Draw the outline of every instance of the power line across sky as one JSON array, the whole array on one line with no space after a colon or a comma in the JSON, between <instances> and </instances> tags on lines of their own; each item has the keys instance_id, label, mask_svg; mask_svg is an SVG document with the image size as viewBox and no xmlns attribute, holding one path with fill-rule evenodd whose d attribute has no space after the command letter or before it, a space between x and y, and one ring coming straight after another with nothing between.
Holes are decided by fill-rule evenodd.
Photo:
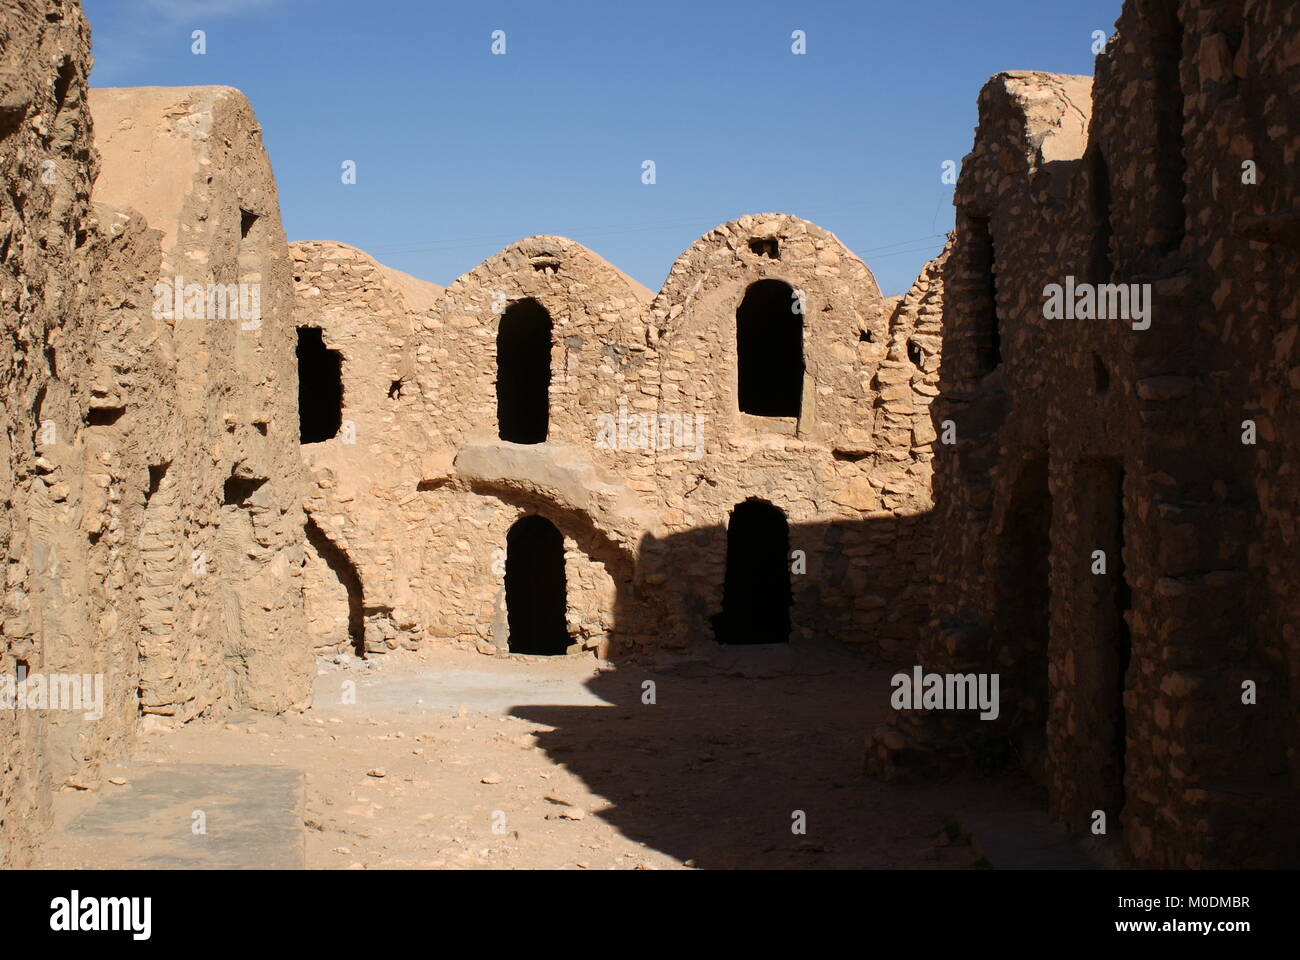
<instances>
[{"instance_id":1,"label":"power line across sky","mask_svg":"<svg viewBox=\"0 0 1300 960\"><path fill-rule=\"evenodd\" d=\"M952 184L941 176L969 151L980 88L991 75L1011 68L1092 74L1094 33L1111 33L1121 0L1071 0L1044 16L1042 0L930 0L926 3L753 0L662 0L653 5L527 0L396 0L370 5L331 0L85 0L96 43L92 86L230 85L243 91L254 106L277 177L282 215L289 239L346 242L409 274L446 285L507 244L529 235L560 234L583 243L652 290L658 287L676 257L704 232L747 213L784 212L814 221L867 261L886 294L904 293L952 224ZM204 53L193 53L193 31L204 30Z\"/></svg>"}]
</instances>

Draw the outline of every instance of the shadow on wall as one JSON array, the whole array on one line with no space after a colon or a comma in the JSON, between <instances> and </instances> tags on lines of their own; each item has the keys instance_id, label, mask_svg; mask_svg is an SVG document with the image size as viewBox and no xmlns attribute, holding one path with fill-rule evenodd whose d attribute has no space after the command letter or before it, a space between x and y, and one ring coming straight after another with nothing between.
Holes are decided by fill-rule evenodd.
<instances>
[{"instance_id":1,"label":"shadow on wall","mask_svg":"<svg viewBox=\"0 0 1300 960\"><path fill-rule=\"evenodd\" d=\"M345 553L336 546L321 530L314 519L308 516L304 527L307 541L329 568L345 591L347 607L347 632L355 656L365 658L365 625L363 589L357 570Z\"/></svg>"},{"instance_id":2,"label":"shadow on wall","mask_svg":"<svg viewBox=\"0 0 1300 960\"><path fill-rule=\"evenodd\" d=\"M930 513L814 523L789 524L780 508L753 496L733 507L728 526L711 525L659 538L644 536L639 547L637 584L641 602L634 607L622 603L615 613L615 651L629 640L653 651L685 639L693 653L711 644L750 645L787 641L798 647L847 650L890 662L911 657L929 617L926 558L916 556L915 543L925 536Z\"/></svg>"},{"instance_id":3,"label":"shadow on wall","mask_svg":"<svg viewBox=\"0 0 1300 960\"><path fill-rule=\"evenodd\" d=\"M641 617L686 618L696 631L692 651L656 665L628 664L595 676L586 684L607 706L533 705L512 708L512 715L553 729L536 734L539 747L577 776L610 805L587 813L601 817L630 839L701 867L804 866L808 867L923 866L935 854L929 843L943 825L944 792L929 786L886 785L863 774L863 737L891 711L889 678L895 671L872 664L834 641L830 631L865 615L847 589L854 550L844 553L842 545L903 541L926 516L787 526L779 510L759 500L747 500L733 513L729 529L714 525L642 543L639 595L621 594L617 630L653 630ZM822 546L808 551L807 574L791 574L789 553L800 544ZM801 576L833 581L791 590L790 580ZM819 603L821 593L844 592L839 608ZM806 835L791 831L799 810L811 824ZM675 571L669 596L656 571ZM559 796L553 817L566 815ZM876 610L881 624L889 612Z\"/></svg>"}]
</instances>

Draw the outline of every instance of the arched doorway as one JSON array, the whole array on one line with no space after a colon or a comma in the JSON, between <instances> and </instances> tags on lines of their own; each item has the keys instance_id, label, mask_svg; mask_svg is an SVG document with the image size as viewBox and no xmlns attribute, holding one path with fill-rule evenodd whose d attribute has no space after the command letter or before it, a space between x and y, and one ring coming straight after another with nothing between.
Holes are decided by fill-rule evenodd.
<instances>
[{"instance_id":1,"label":"arched doorway","mask_svg":"<svg viewBox=\"0 0 1300 960\"><path fill-rule=\"evenodd\" d=\"M802 314L795 312L796 301L792 286L780 280L764 279L749 285L736 314L738 404L740 412L763 417L800 417L804 372Z\"/></svg>"},{"instance_id":2,"label":"arched doorway","mask_svg":"<svg viewBox=\"0 0 1300 960\"><path fill-rule=\"evenodd\" d=\"M732 511L727 532L726 569L721 613L714 618L716 640L724 644L751 644L788 643L790 636L790 612L791 600L788 523L782 511L766 501L751 498L737 505Z\"/></svg>"},{"instance_id":3,"label":"arched doorway","mask_svg":"<svg viewBox=\"0 0 1300 960\"><path fill-rule=\"evenodd\" d=\"M1021 658L1012 676L1002 675L1004 697L1009 683L1017 685L1020 700L1013 745L1028 773L1042 783L1046 776L1047 725L1050 707L1049 654L1051 590L1051 541L1052 499L1049 484L1049 461L1045 455L1037 456L1020 465L1001 526L990 552L993 597L993 631L996 644L1018 644Z\"/></svg>"},{"instance_id":4,"label":"arched doorway","mask_svg":"<svg viewBox=\"0 0 1300 960\"><path fill-rule=\"evenodd\" d=\"M299 393L300 444L324 443L337 436L342 422L342 402L343 396L341 376L342 355L339 351L328 349L324 342L321 327L298 327L296 355L298 363Z\"/></svg>"},{"instance_id":5,"label":"arched doorway","mask_svg":"<svg viewBox=\"0 0 1300 960\"><path fill-rule=\"evenodd\" d=\"M547 437L549 421L549 399L552 323L549 313L538 301L530 298L513 303L501 318L497 339L497 414L499 439L520 444L543 443Z\"/></svg>"},{"instance_id":6,"label":"arched doorway","mask_svg":"<svg viewBox=\"0 0 1300 960\"><path fill-rule=\"evenodd\" d=\"M565 622L566 594L563 535L548 519L537 515L529 515L518 520L508 532L505 568L505 589L509 650L514 653L537 655L563 655L571 643Z\"/></svg>"}]
</instances>

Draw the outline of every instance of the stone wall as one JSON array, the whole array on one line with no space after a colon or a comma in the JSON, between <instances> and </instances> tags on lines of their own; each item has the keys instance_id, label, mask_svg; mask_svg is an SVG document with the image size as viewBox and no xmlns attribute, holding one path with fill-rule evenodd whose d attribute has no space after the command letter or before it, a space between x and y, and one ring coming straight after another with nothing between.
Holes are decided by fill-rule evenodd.
<instances>
[{"instance_id":1,"label":"stone wall","mask_svg":"<svg viewBox=\"0 0 1300 960\"><path fill-rule=\"evenodd\" d=\"M712 619L720 612L729 514L740 501L761 497L782 511L808 566L792 577L794 640L801 643L840 641L881 656L912 648L924 603L932 428L927 411L938 377L938 268L929 271L903 305L884 302L868 269L830 234L794 217L762 214L721 226L676 261L660 294L654 296L584 247L560 237L533 237L516 243L459 279L424 308L401 299L395 280L366 255L335 244L295 244L299 326L316 329L341 363L342 399L336 434L301 448L317 485L307 510L325 542L307 602L323 650L358 645L340 627L362 623L365 650L416 646L424 638L454 638L491 650L508 650L503 567L507 533L521 516L540 512L565 535L568 631L574 648L634 657L662 649L707 651L713 639ZM797 417L743 413L738 395L737 310L760 281L777 281L776 321L793 316L803 355ZM501 327L519 309L546 311L550 380L543 397L544 443L501 440L497 390ZM654 443L643 428L652 421L678 433Z\"/></svg>"},{"instance_id":2,"label":"stone wall","mask_svg":"<svg viewBox=\"0 0 1300 960\"><path fill-rule=\"evenodd\" d=\"M90 66L89 30L79 11L55 2L7 2L0 24L0 175L0 309L8 334L0 345L0 393L4 398L5 429L0 432L0 549L5 561L3 673L12 679L18 670L40 676L63 669L111 670L117 682L130 684L132 664L119 645L96 644L108 634L78 599L86 586L91 546L82 525L82 500L88 492L81 466L90 454L90 427L85 420L91 337L85 286L92 266L85 249L96 229L89 196L96 169L84 83ZM130 731L120 711L107 711L99 721L87 721L81 713L5 709L0 716L0 866L22 865L49 818L51 791L82 762L94 764Z\"/></svg>"},{"instance_id":3,"label":"stone wall","mask_svg":"<svg viewBox=\"0 0 1300 960\"><path fill-rule=\"evenodd\" d=\"M149 318L128 336L169 361L171 368L161 382L124 373L116 389L138 401L123 405L122 430L148 437L149 478L132 486L149 492L141 547L147 567L139 582L145 630L141 650L140 706L144 712L187 720L223 701L274 711L304 704L311 684L302 597L303 538L302 477L298 452L292 281L273 177L253 112L243 96L229 87L110 89L92 90L91 103L103 168L95 189L95 199L139 210L159 234L160 270L147 288Z\"/></svg>"},{"instance_id":4,"label":"stone wall","mask_svg":"<svg viewBox=\"0 0 1300 960\"><path fill-rule=\"evenodd\" d=\"M23 706L0 711L0 865L24 865L49 818L53 790L97 787L102 764L121 756L145 716L160 724L236 707L282 710L305 702L311 676L301 592L303 517L288 253L279 224L274 184L249 105L232 90L86 91L90 32L76 4L20 0L7 4L0 30L0 158L6 189L0 197L0 305L7 327L0 385L8 420L0 478L5 504L0 519L5 571L3 676L29 675ZM193 316L162 310L157 285L179 274L191 281L258 284L261 319L245 330L237 317L214 316L202 300ZM76 708L54 701L55 686L67 691L74 675L86 700Z\"/></svg>"},{"instance_id":5,"label":"stone wall","mask_svg":"<svg viewBox=\"0 0 1300 960\"><path fill-rule=\"evenodd\" d=\"M934 622L921 661L928 670L1001 673L1001 718L990 723L956 715L900 714L873 739L868 765L887 774L942 762L1020 762L1046 784L1052 815L1077 834L1092 832L1099 810L1133 862L1154 867L1228 867L1294 864L1297 856L1297 672L1294 441L1288 427L1296 320L1295 106L1300 74L1296 7L1286 4L1152 0L1126 4L1089 95L1087 79L1028 73L999 74L980 93L980 125L957 187L957 231L946 273L942 391L934 419L955 424L956 444L939 447L934 486L938 540L934 573ZM1048 314L1050 284L1137 284L1150 295L1149 322L1112 311L1097 320ZM1258 702L1242 702L1247 681Z\"/></svg>"},{"instance_id":6,"label":"stone wall","mask_svg":"<svg viewBox=\"0 0 1300 960\"><path fill-rule=\"evenodd\" d=\"M319 332L324 348L341 356L342 403L336 437L300 445L312 482L306 505L310 524L307 553L307 607L313 646L321 651L357 648L363 626L378 652L389 639L397 647L397 624L409 631L423 564L425 522L418 510L417 476L421 457L428 452L424 430L414 428L425 419L436 420L437 408L420 406L414 336L420 313L442 289L389 271L358 250L335 243L292 243L296 327ZM392 525L366 524L365 519L388 517ZM304 404L325 403L313 394L303 393ZM366 573L363 593L357 570Z\"/></svg>"},{"instance_id":7,"label":"stone wall","mask_svg":"<svg viewBox=\"0 0 1300 960\"><path fill-rule=\"evenodd\" d=\"M1272 0L1130 0L1093 79L1032 72L999 73L979 94L979 126L956 191L956 231L903 298L883 299L868 268L830 233L796 217L762 213L719 226L682 253L655 294L573 241L545 235L516 242L442 290L337 243L284 244L272 171L249 103L226 87L86 91L90 34L77 6L53 0L8 0L0 32L0 307L11 335L0 346L3 672L103 676L105 710L0 710L0 866L27 863L58 788L91 788L143 723L163 725L243 707L280 711L306 705L316 654L377 653L444 641L509 652L508 542L524 517L544 516L557 530L566 650L622 659L715 652L738 506L757 498L776 510L790 567L792 646L834 643L929 670L1000 675L1000 718L900 712L869 741L868 767L885 775L962 765L1025 768L1046 787L1051 814L1078 835L1095 829L1099 812L1132 863L1165 867L1292 866L1300 852L1300 639L1297 635L1297 299L1300 10ZM1046 305L1051 289L1120 284L1150 307L1134 316L1065 314Z\"/></svg>"}]
</instances>

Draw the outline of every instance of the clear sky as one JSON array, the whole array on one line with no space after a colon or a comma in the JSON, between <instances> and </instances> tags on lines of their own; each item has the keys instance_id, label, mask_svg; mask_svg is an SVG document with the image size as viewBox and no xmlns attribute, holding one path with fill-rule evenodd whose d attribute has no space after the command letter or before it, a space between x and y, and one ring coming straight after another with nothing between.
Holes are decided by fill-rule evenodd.
<instances>
[{"instance_id":1,"label":"clear sky","mask_svg":"<svg viewBox=\"0 0 1300 960\"><path fill-rule=\"evenodd\" d=\"M655 291L675 257L714 226L747 213L775 211L800 215L834 232L871 267L886 295L904 292L952 224L951 187L940 180L944 160L958 161L970 150L978 90L990 75L1010 68L1093 74L1093 31L1112 33L1122 0L786 0L368 0L84 0L95 43L91 86L224 84L240 88L254 105L276 174L288 239L344 241L397 268L444 286L518 237L560 233L584 244ZM192 31L205 30L206 54L192 53ZM343 162L356 162L356 184L342 183ZM505 31L505 55L491 53L496 30ZM796 29L806 36L806 54L791 52ZM642 183L646 160L654 161L655 184Z\"/></svg>"}]
</instances>

